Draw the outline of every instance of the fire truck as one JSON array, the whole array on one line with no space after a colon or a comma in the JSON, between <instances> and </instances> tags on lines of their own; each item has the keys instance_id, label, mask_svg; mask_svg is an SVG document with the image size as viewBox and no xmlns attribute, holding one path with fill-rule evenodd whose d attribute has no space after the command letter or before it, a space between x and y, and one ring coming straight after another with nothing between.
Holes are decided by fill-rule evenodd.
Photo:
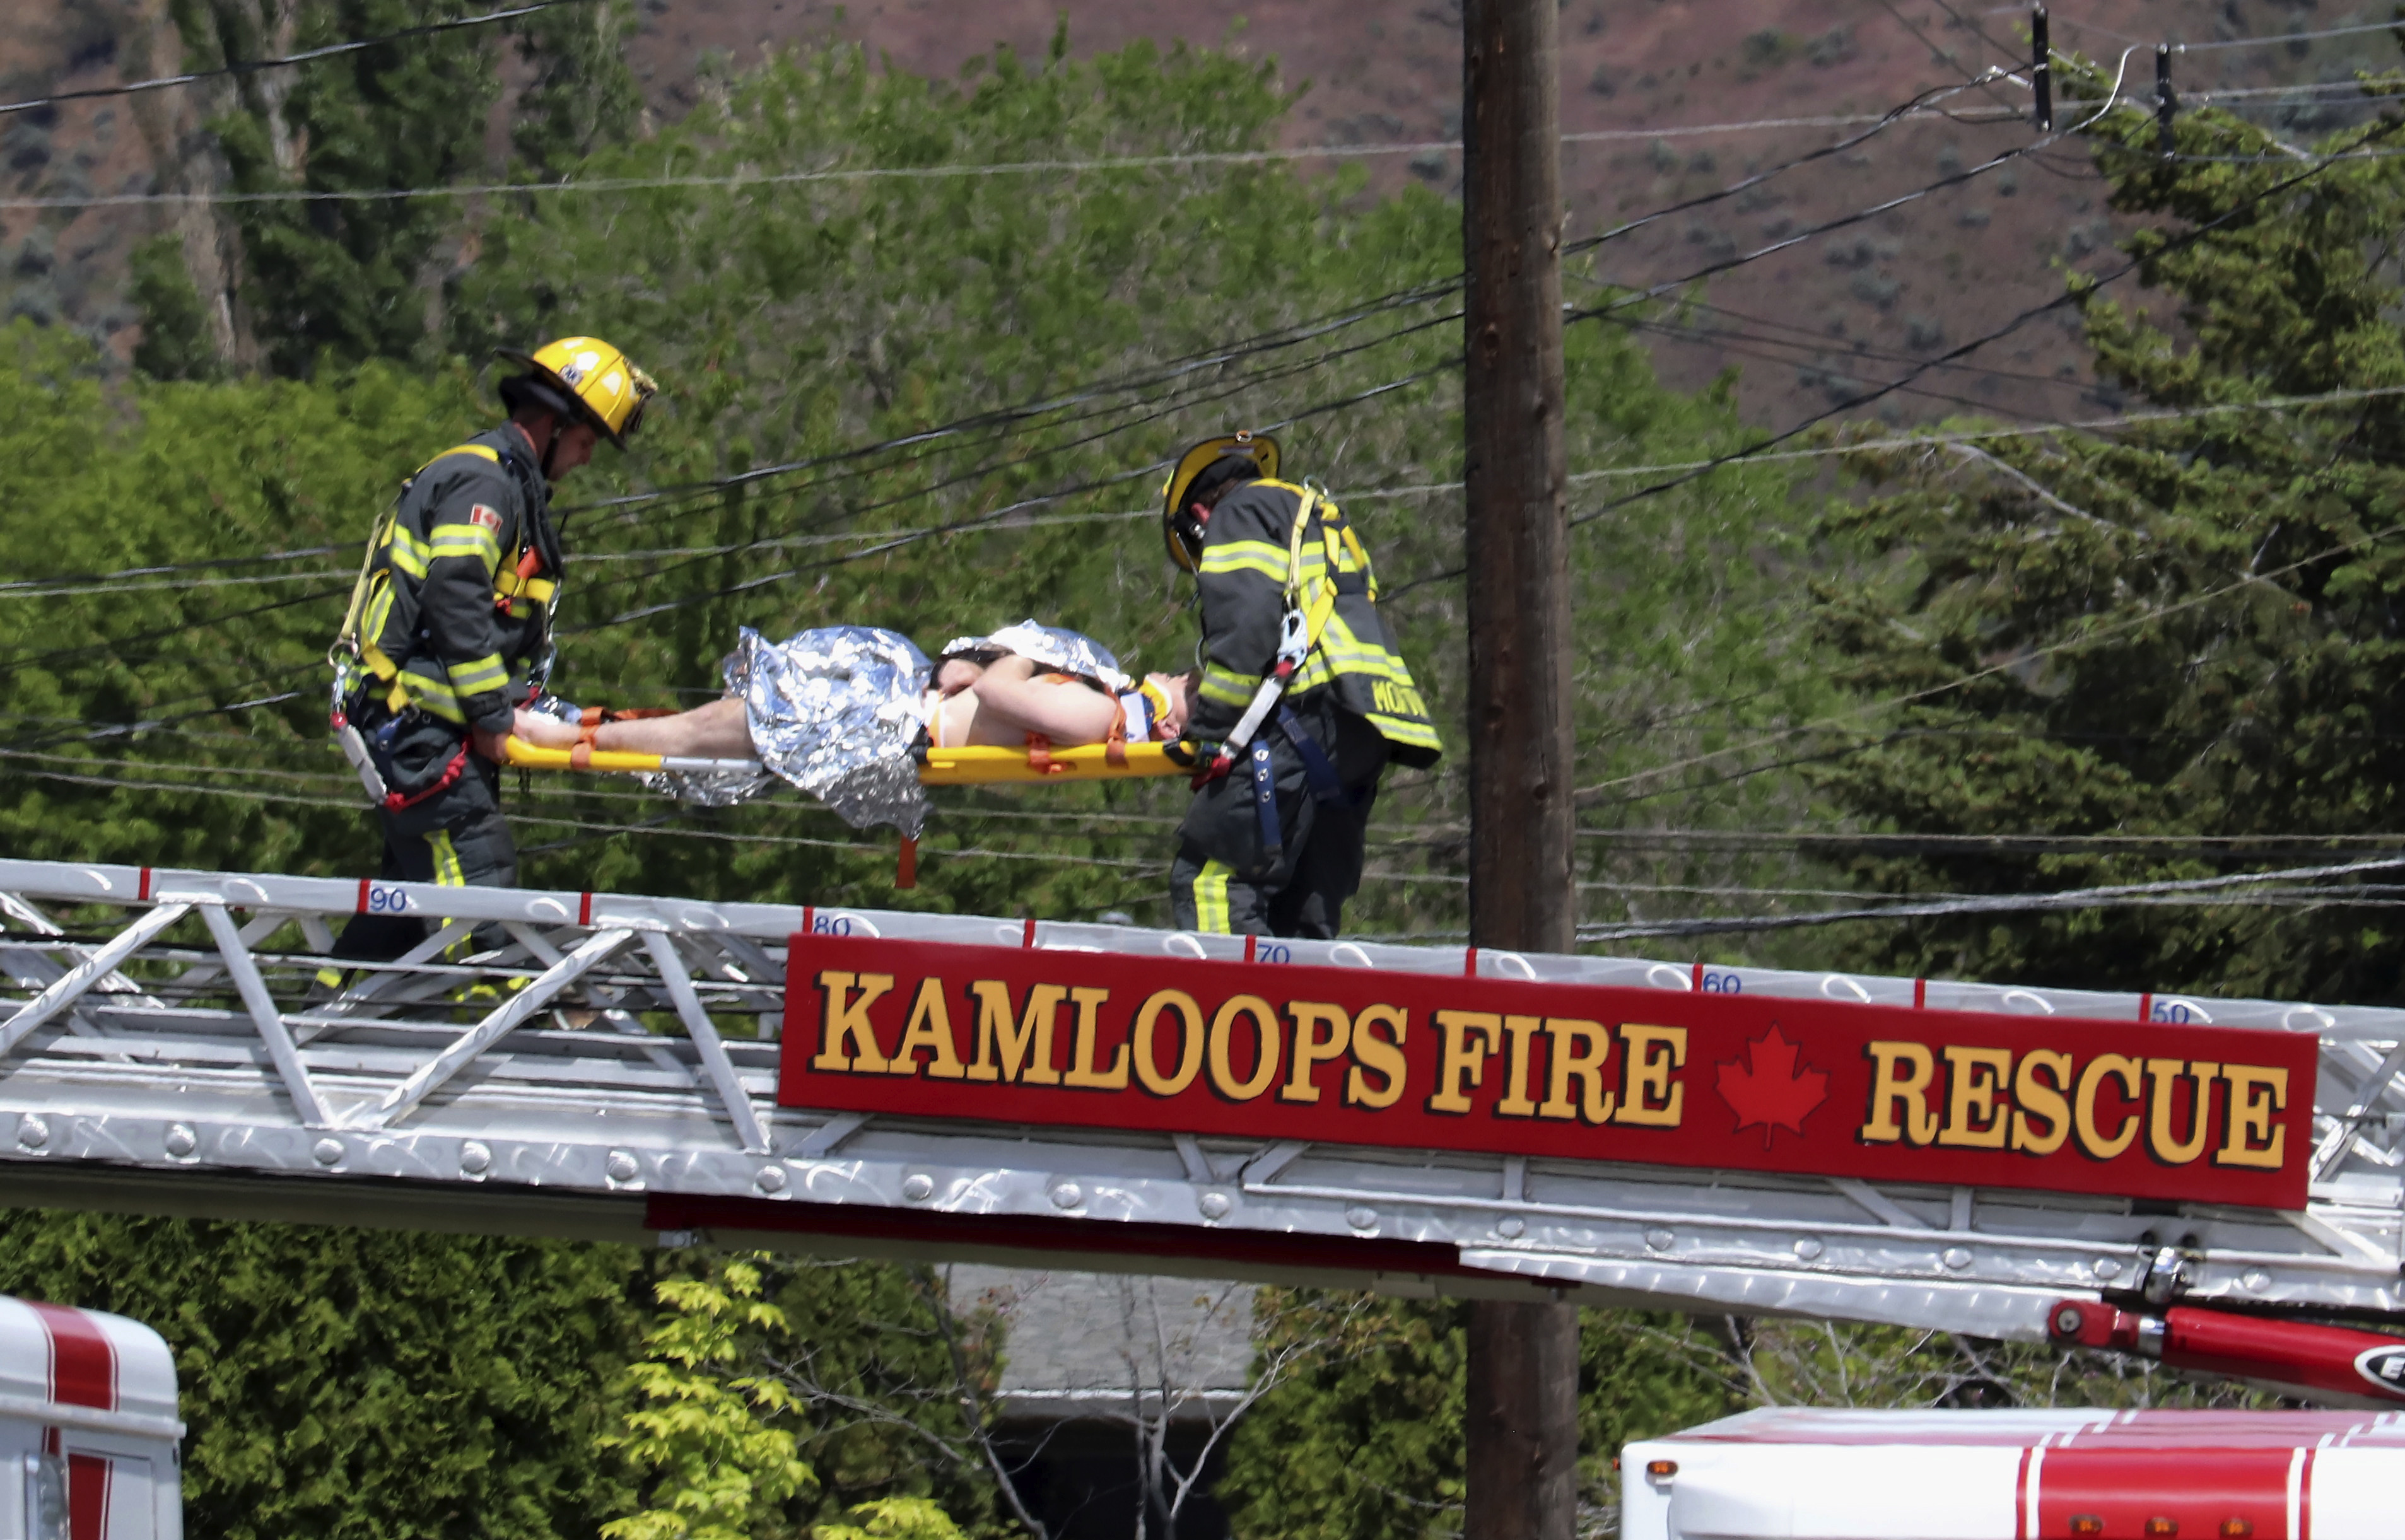
<instances>
[{"instance_id":1,"label":"fire truck","mask_svg":"<svg viewBox=\"0 0 2405 1540\"><path fill-rule=\"evenodd\" d=\"M166 1343L151 1328L113 1314L0 1296L0 1540L181 1540L178 1446L183 1434L173 1360Z\"/></svg>"},{"instance_id":2,"label":"fire truck","mask_svg":"<svg viewBox=\"0 0 2405 1540\"><path fill-rule=\"evenodd\" d=\"M2008 1409L1886 1411L1767 1407L1624 1448L1622 1540L2389 1540L2405 1532L2405 1424L2395 1412Z\"/></svg>"}]
</instances>

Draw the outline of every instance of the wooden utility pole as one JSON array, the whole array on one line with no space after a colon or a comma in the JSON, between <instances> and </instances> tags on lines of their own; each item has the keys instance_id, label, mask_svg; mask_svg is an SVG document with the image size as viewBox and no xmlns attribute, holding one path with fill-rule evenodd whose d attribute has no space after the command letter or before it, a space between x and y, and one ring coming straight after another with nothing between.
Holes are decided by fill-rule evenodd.
<instances>
[{"instance_id":1,"label":"wooden utility pole","mask_svg":"<svg viewBox=\"0 0 2405 1540\"><path fill-rule=\"evenodd\" d=\"M1470 896L1472 945L1484 948L1569 952L1575 941L1571 802L1573 754L1560 259L1558 0L1465 0L1464 18L1467 502L1471 818ZM1472 1304L1468 1341L1466 1540L1572 1540L1576 1517L1578 1320L1574 1305L1480 1302Z\"/></svg>"}]
</instances>

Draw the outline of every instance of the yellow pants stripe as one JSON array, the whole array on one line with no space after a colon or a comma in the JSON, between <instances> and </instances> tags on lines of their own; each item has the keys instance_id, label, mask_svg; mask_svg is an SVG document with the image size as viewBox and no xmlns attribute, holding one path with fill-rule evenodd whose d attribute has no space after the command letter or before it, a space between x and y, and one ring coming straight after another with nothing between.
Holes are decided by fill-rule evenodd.
<instances>
[{"instance_id":1,"label":"yellow pants stripe","mask_svg":"<svg viewBox=\"0 0 2405 1540\"><path fill-rule=\"evenodd\" d=\"M1207 860L1193 882L1198 929L1204 933L1232 933L1228 897L1228 886L1234 868L1215 860Z\"/></svg>"},{"instance_id":2,"label":"yellow pants stripe","mask_svg":"<svg viewBox=\"0 0 2405 1540\"><path fill-rule=\"evenodd\" d=\"M433 858L436 883L447 887L463 887L468 886L458 856L447 831L438 830L426 836Z\"/></svg>"}]
</instances>

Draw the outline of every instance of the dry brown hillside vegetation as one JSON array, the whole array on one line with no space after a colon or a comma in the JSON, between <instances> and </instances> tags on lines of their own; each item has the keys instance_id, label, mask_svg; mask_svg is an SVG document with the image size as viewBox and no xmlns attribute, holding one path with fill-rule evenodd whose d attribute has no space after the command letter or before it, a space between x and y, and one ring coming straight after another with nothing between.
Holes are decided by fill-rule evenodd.
<instances>
[{"instance_id":1,"label":"dry brown hillside vegetation","mask_svg":"<svg viewBox=\"0 0 2405 1540\"><path fill-rule=\"evenodd\" d=\"M1838 0L1564 0L1562 65L1568 228L1575 238L1713 189L1855 130L1839 123L2027 60L2025 8ZM710 76L782 46L853 39L891 68L945 77L999 46L1041 58L1061 26L1077 55L1151 38L1271 59L1298 100L1284 130L1291 147L1345 147L1385 187L1414 177L1445 190L1457 186L1459 110L1458 0L1260 1L851 0L639 0L631 55L652 124L677 119ZM2060 291L2065 268L2107 259L2116 231L2091 167L2070 145L1734 269L1695 293L1708 306L1648 337L1668 379L1691 386L1735 368L1749 417L1776 424L1830 406ZM0 309L87 329L130 358L139 329L127 285L127 254L141 238L186 223L185 253L204 288L215 246L197 206L33 207L26 201L210 190L225 177L201 91L169 91L0 117L0 164L12 203L0 211ZM2026 91L2010 83L1963 91L1947 103L1959 116L1921 119L1733 201L1660 221L1608 247L1590 278L1641 288L1771 245L1836 217L1920 189L2029 140ZM173 72L188 54L168 0L18 0L0 36L0 68L10 98ZM2037 419L2088 416L2120 404L2088 374L2068 312L1885 399L1880 415L1913 421L1971 409ZM2302 0L2095 0L2054 16L2055 44L2110 62L2130 47L2132 89L2152 92L2151 43L2278 38L2380 18ZM2385 40L2356 36L2186 54L2174 65L2183 92L2328 86L2386 58ZM2328 91L2245 98L2245 109L2301 142L2365 110ZM512 102L503 99L488 138L504 145Z\"/></svg>"}]
</instances>

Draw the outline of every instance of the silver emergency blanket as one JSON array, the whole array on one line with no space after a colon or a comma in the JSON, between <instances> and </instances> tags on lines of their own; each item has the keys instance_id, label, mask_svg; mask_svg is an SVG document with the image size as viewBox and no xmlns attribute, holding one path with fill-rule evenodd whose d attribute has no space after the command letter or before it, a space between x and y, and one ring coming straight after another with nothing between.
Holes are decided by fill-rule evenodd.
<instances>
[{"instance_id":1,"label":"silver emergency blanket","mask_svg":"<svg viewBox=\"0 0 2405 1540\"><path fill-rule=\"evenodd\" d=\"M983 637L962 637L947 644L938 657L1001 651L1023 656L1048 669L1094 679L1115 693L1125 693L1135 682L1120 669L1117 656L1093 638L1064 628L1047 626L1029 619Z\"/></svg>"},{"instance_id":2,"label":"silver emergency blanket","mask_svg":"<svg viewBox=\"0 0 2405 1540\"><path fill-rule=\"evenodd\" d=\"M766 771L816 796L854 828L889 823L911 837L921 833L928 808L913 751L921 728L921 698L933 673L929 661L907 637L875 627L841 626L809 630L773 645L747 626L724 667L729 693L744 698L750 736ZM705 805L724 805L760 794L774 784L769 775L733 773L645 777L656 788Z\"/></svg>"}]
</instances>

